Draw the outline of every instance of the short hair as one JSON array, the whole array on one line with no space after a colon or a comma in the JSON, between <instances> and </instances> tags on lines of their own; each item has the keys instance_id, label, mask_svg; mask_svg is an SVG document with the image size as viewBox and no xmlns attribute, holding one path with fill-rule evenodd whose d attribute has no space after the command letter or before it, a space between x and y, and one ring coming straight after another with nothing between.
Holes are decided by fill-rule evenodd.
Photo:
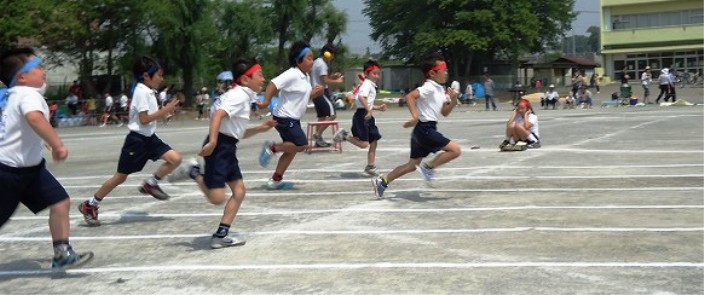
<instances>
[{"instance_id":1,"label":"short hair","mask_svg":"<svg viewBox=\"0 0 704 295\"><path fill-rule=\"evenodd\" d=\"M439 54L439 53L436 52L425 55L420 64L420 68L424 74L427 74L432 68L436 66L436 62L439 61L444 61L443 57Z\"/></svg>"},{"instance_id":2,"label":"short hair","mask_svg":"<svg viewBox=\"0 0 704 295\"><path fill-rule=\"evenodd\" d=\"M137 79L141 78L144 73L148 73L151 78L161 67L161 66L157 60L149 56L144 55L137 58L133 64L132 70L133 76Z\"/></svg>"},{"instance_id":3,"label":"short hair","mask_svg":"<svg viewBox=\"0 0 704 295\"><path fill-rule=\"evenodd\" d=\"M379 63L374 60L370 59L368 61L364 63L363 68L364 69L366 69L373 66L381 67ZM366 72L365 73L366 75Z\"/></svg>"},{"instance_id":4,"label":"short hair","mask_svg":"<svg viewBox=\"0 0 704 295\"><path fill-rule=\"evenodd\" d=\"M257 62L256 58L252 57L241 57L236 60L233 64L232 68L233 78L236 80L241 76L250 68L254 65L258 63Z\"/></svg>"},{"instance_id":5,"label":"short hair","mask_svg":"<svg viewBox=\"0 0 704 295\"><path fill-rule=\"evenodd\" d=\"M306 42L301 40L296 42L291 46L289 54L289 60L291 67L295 67L296 66L298 61L303 58L297 59L297 58L303 49L308 48L311 46Z\"/></svg>"},{"instance_id":6,"label":"short hair","mask_svg":"<svg viewBox=\"0 0 704 295\"><path fill-rule=\"evenodd\" d=\"M21 68L29 61L31 56L36 55L34 50L27 47L18 48L10 49L4 52L0 56L0 81L7 86L9 86L9 84Z\"/></svg>"},{"instance_id":7,"label":"short hair","mask_svg":"<svg viewBox=\"0 0 704 295\"><path fill-rule=\"evenodd\" d=\"M335 54L337 50L336 51L336 47L333 44L329 43L328 43L322 47L320 54L322 55L327 51L331 53L331 54Z\"/></svg>"}]
</instances>

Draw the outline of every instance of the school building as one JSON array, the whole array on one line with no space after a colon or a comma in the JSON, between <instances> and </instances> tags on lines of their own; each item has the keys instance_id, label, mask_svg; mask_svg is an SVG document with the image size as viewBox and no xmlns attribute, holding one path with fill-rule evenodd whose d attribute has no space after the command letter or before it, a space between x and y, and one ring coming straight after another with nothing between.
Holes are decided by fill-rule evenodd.
<instances>
[{"instance_id":1,"label":"school building","mask_svg":"<svg viewBox=\"0 0 704 295\"><path fill-rule=\"evenodd\" d=\"M655 77L659 75L660 69L665 68L674 69L679 72L699 73L701 75L704 71L704 2L700 0L601 0L601 51L605 74L615 80L620 80L624 66L628 67L627 74L637 81L646 66L650 66Z\"/></svg>"}]
</instances>

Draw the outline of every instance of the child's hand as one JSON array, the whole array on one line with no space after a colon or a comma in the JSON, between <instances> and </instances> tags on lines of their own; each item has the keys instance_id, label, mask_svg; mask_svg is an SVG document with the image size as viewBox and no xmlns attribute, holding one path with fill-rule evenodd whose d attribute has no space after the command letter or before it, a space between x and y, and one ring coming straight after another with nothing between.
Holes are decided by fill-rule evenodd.
<instances>
[{"instance_id":1,"label":"child's hand","mask_svg":"<svg viewBox=\"0 0 704 295\"><path fill-rule=\"evenodd\" d=\"M53 161L58 163L62 162L66 160L68 156L68 150L63 146L57 148L51 149Z\"/></svg>"},{"instance_id":2,"label":"child's hand","mask_svg":"<svg viewBox=\"0 0 704 295\"><path fill-rule=\"evenodd\" d=\"M411 119L409 120L403 124L403 127L406 128L414 127L417 124L418 120L419 119Z\"/></svg>"},{"instance_id":3,"label":"child's hand","mask_svg":"<svg viewBox=\"0 0 704 295\"><path fill-rule=\"evenodd\" d=\"M324 89L321 85L317 85L312 89L311 96L312 97L318 97L324 94Z\"/></svg>"},{"instance_id":4,"label":"child's hand","mask_svg":"<svg viewBox=\"0 0 704 295\"><path fill-rule=\"evenodd\" d=\"M203 157L208 156L210 156L213 152L216 146L216 144L210 141L205 145L204 145L198 155Z\"/></svg>"},{"instance_id":5,"label":"child's hand","mask_svg":"<svg viewBox=\"0 0 704 295\"><path fill-rule=\"evenodd\" d=\"M372 116L372 113L371 112L367 112L367 113L364 118L365 121L367 121L371 120Z\"/></svg>"},{"instance_id":6,"label":"child's hand","mask_svg":"<svg viewBox=\"0 0 704 295\"><path fill-rule=\"evenodd\" d=\"M274 119L269 119L261 124L262 127L266 129L264 130L268 130L276 126L277 125L277 121L273 120Z\"/></svg>"},{"instance_id":7,"label":"child's hand","mask_svg":"<svg viewBox=\"0 0 704 295\"><path fill-rule=\"evenodd\" d=\"M381 111L385 111L387 110L387 106L386 104L382 104L381 106L380 104L380 109Z\"/></svg>"},{"instance_id":8,"label":"child's hand","mask_svg":"<svg viewBox=\"0 0 704 295\"><path fill-rule=\"evenodd\" d=\"M180 101L178 99L174 99L164 106L164 108L168 110L169 113L171 113L179 103Z\"/></svg>"}]
</instances>

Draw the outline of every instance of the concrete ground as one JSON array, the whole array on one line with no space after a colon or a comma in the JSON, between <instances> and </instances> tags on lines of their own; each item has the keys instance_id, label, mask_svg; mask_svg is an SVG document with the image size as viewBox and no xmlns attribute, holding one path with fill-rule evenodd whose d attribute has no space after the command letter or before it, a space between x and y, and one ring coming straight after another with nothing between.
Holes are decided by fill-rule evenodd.
<instances>
[{"instance_id":1,"label":"concrete ground","mask_svg":"<svg viewBox=\"0 0 704 295\"><path fill-rule=\"evenodd\" d=\"M460 158L438 169L432 187L426 186L418 173L410 174L391 184L384 200L374 200L369 178L362 174L367 153L345 143L343 154L327 152L298 155L284 178L296 184L293 190L269 191L262 187L274 168L259 168L256 155L263 140L278 138L275 130L240 142L238 154L249 192L233 227L249 239L245 246L216 250L209 249L209 237L218 224L223 207L208 205L193 183L162 184L173 199L162 202L136 192L141 180L157 167L153 162L107 197L101 208L102 227L86 227L75 207L91 195L114 171L126 128L79 127L58 130L71 152L67 163L49 166L72 196L72 243L78 251L94 250L96 258L84 267L57 276L50 273L51 248L46 211L35 216L22 206L0 232L0 294L388 294L704 294L704 110L703 106L671 107L650 106L546 111L538 110L543 148L521 152L497 152L511 107L503 102L498 112L483 112L483 106L461 106L439 124L441 132L457 141L464 150ZM383 137L378 151L377 164L383 173L408 160L410 130L399 126L409 115L405 108L392 107L388 112L376 114ZM185 158L196 153L207 131L207 122L195 121L189 116L158 129L158 134ZM703 104L702 88L684 88L678 97ZM342 126L349 127L352 112L346 110L339 115ZM606 99L616 86L607 86L597 99ZM313 121L314 111L310 110L303 121Z\"/></svg>"}]
</instances>

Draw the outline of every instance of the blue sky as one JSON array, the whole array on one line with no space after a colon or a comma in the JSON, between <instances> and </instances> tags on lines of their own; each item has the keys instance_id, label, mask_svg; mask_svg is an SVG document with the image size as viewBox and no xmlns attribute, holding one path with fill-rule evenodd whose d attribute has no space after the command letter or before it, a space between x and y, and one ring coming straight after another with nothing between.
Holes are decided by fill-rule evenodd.
<instances>
[{"instance_id":1,"label":"blue sky","mask_svg":"<svg viewBox=\"0 0 704 295\"><path fill-rule=\"evenodd\" d=\"M350 49L353 53L363 54L368 46L373 53L378 52L381 48L368 36L371 32L368 22L368 18L361 13L364 5L362 0L333 0L333 4L340 10L347 12L348 16L347 32L342 36L342 40ZM574 33L584 35L588 27L594 25L599 26L599 1L595 0L576 0L574 11L581 11L580 14L572 24ZM566 35L572 35L571 32Z\"/></svg>"}]
</instances>

